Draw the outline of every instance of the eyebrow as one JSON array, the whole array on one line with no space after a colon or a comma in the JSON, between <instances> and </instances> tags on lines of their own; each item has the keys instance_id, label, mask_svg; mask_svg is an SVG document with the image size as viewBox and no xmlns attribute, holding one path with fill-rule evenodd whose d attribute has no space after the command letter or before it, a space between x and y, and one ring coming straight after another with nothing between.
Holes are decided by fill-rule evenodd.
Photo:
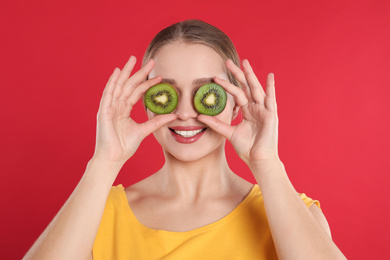
<instances>
[{"instance_id":1,"label":"eyebrow","mask_svg":"<svg viewBox=\"0 0 390 260\"><path fill-rule=\"evenodd\" d=\"M195 79L192 83L193 85L197 85L209 83L213 82L213 78L198 78L200 79ZM171 85L176 86L177 83L176 82L174 79L171 79L163 78L162 81L163 82L167 83Z\"/></svg>"}]
</instances>

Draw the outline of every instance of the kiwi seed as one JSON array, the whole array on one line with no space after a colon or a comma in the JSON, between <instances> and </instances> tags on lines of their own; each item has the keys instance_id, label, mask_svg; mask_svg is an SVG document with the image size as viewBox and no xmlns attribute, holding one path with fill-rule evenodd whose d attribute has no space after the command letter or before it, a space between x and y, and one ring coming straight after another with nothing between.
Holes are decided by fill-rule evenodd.
<instances>
[{"instance_id":1,"label":"kiwi seed","mask_svg":"<svg viewBox=\"0 0 390 260\"><path fill-rule=\"evenodd\" d=\"M166 83L161 83L156 85L155 85L148 89L146 93L145 92L144 102L147 108L154 113L159 114L167 114L172 112L176 108L178 101L178 95L175 89L170 85Z\"/></svg>"},{"instance_id":2,"label":"kiwi seed","mask_svg":"<svg viewBox=\"0 0 390 260\"><path fill-rule=\"evenodd\" d=\"M200 87L197 92L194 99L194 104L197 111L202 114L213 116L217 115L223 111L226 105L227 99L227 95L224 89L219 85L215 83L209 83Z\"/></svg>"}]
</instances>

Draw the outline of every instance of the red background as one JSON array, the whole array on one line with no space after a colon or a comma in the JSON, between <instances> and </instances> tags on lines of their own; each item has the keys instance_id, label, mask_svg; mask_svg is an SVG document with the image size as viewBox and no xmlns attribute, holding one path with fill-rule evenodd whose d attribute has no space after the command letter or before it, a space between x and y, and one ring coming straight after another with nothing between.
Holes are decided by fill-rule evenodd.
<instances>
[{"instance_id":1,"label":"red background","mask_svg":"<svg viewBox=\"0 0 390 260\"><path fill-rule=\"evenodd\" d=\"M201 19L218 27L228 34L236 45L241 58L250 60L260 80L264 83L267 73L274 72L280 121L280 156L297 190L319 200L331 227L334 240L349 259L380 259L389 254L388 237L390 230L388 218L389 146L390 121L388 116L390 87L390 1L362 1L195 1L189 4L182 1L148 1L136 3L131 1L17 1L1 2L0 38L1 108L0 161L1 184L0 242L2 259L20 259L58 211L77 184L94 149L96 114L101 94L108 78L115 67L122 67L132 53L140 60L151 38L161 29L180 20L194 18ZM161 150L153 136L148 136L134 157L125 165L115 184L122 183L127 186L146 177L162 166L163 160ZM245 164L241 162L228 144L228 159L233 170L250 181L254 179ZM146 117L139 103L132 116L138 121L144 121Z\"/></svg>"}]
</instances>

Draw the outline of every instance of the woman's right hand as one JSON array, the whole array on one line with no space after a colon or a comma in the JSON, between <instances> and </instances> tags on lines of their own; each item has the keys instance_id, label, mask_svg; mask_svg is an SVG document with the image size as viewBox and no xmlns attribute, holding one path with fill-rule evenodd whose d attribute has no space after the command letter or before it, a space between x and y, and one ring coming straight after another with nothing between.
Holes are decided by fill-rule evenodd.
<instances>
[{"instance_id":1,"label":"woman's right hand","mask_svg":"<svg viewBox=\"0 0 390 260\"><path fill-rule=\"evenodd\" d=\"M131 76L130 75L136 63L136 58L132 55L122 70L115 68L107 84L103 93L97 117L97 131L95 152L93 158L111 163L118 163L122 165L135 153L143 139L155 130L169 122L177 119L175 114L160 115L143 123L137 123L129 117L133 107L146 91L150 87L161 82L162 77L160 76L144 81L155 65L153 58L139 70Z\"/></svg>"}]
</instances>

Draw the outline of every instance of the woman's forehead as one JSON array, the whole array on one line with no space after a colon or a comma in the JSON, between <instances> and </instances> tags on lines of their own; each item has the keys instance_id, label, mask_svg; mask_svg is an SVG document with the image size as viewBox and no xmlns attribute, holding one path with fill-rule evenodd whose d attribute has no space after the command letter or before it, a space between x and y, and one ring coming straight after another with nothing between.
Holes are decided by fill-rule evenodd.
<instances>
[{"instance_id":1,"label":"woman's forehead","mask_svg":"<svg viewBox=\"0 0 390 260\"><path fill-rule=\"evenodd\" d=\"M185 78L192 81L204 78L211 78L215 76L223 77L226 72L226 68L222 58L214 49L202 44L191 44L180 42L175 42L166 45L157 51L154 57L155 62L155 66L149 76L153 77L161 75L165 78L177 81Z\"/></svg>"}]
</instances>

